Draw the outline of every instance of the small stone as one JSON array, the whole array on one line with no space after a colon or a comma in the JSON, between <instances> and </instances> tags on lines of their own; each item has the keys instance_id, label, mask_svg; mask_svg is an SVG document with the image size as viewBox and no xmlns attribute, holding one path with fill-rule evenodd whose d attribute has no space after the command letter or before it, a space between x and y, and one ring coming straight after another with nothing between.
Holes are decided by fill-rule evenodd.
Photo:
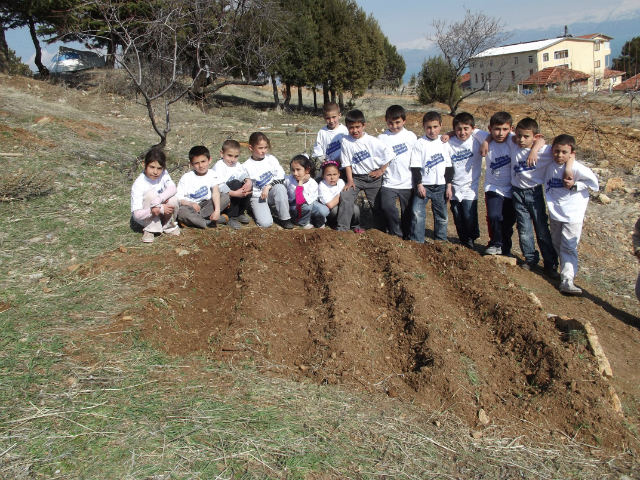
<instances>
[{"instance_id":1,"label":"small stone","mask_svg":"<svg viewBox=\"0 0 640 480\"><path fill-rule=\"evenodd\" d=\"M440 427L441 426L441 422L437 420L434 423L436 427Z\"/></svg>"},{"instance_id":2,"label":"small stone","mask_svg":"<svg viewBox=\"0 0 640 480\"><path fill-rule=\"evenodd\" d=\"M308 370L308 366L301 364L298 368L302 371L304 371Z\"/></svg>"},{"instance_id":3,"label":"small stone","mask_svg":"<svg viewBox=\"0 0 640 480\"><path fill-rule=\"evenodd\" d=\"M72 272L76 270L80 267L80 264L75 264L68 266L67 269L70 272Z\"/></svg>"},{"instance_id":4,"label":"small stone","mask_svg":"<svg viewBox=\"0 0 640 480\"><path fill-rule=\"evenodd\" d=\"M396 389L394 387L390 387L387 389L387 393L390 398L394 398L398 397L398 393Z\"/></svg>"},{"instance_id":5,"label":"small stone","mask_svg":"<svg viewBox=\"0 0 640 480\"><path fill-rule=\"evenodd\" d=\"M341 373L341 376L348 376L349 372L345 370L346 371L342 371Z\"/></svg>"},{"instance_id":6,"label":"small stone","mask_svg":"<svg viewBox=\"0 0 640 480\"><path fill-rule=\"evenodd\" d=\"M181 250L178 254L178 256L183 257L181 256L189 255L189 252L186 250Z\"/></svg>"},{"instance_id":7,"label":"small stone","mask_svg":"<svg viewBox=\"0 0 640 480\"><path fill-rule=\"evenodd\" d=\"M483 432L481 431L473 431L472 433L472 437L475 439L481 439L483 436Z\"/></svg>"},{"instance_id":8,"label":"small stone","mask_svg":"<svg viewBox=\"0 0 640 480\"><path fill-rule=\"evenodd\" d=\"M616 190L623 189L625 185L624 186L624 181L619 177L613 177L615 178L610 178L606 183L604 190L605 193L609 193Z\"/></svg>"},{"instance_id":9,"label":"small stone","mask_svg":"<svg viewBox=\"0 0 640 480\"><path fill-rule=\"evenodd\" d=\"M533 304L539 308L541 311L543 308L543 307L540 301L536 295L532 292L531 293L530 291L529 296Z\"/></svg>"},{"instance_id":10,"label":"small stone","mask_svg":"<svg viewBox=\"0 0 640 480\"><path fill-rule=\"evenodd\" d=\"M598 199L602 204L607 205L611 203L612 202L611 198L604 194L599 194L598 197Z\"/></svg>"},{"instance_id":11,"label":"small stone","mask_svg":"<svg viewBox=\"0 0 640 480\"><path fill-rule=\"evenodd\" d=\"M53 290L51 288L45 287L43 289L44 294L45 293L51 293Z\"/></svg>"},{"instance_id":12,"label":"small stone","mask_svg":"<svg viewBox=\"0 0 640 480\"><path fill-rule=\"evenodd\" d=\"M332 352L330 356L331 356L332 359L336 359L337 358L337 354L334 352Z\"/></svg>"},{"instance_id":13,"label":"small stone","mask_svg":"<svg viewBox=\"0 0 640 480\"><path fill-rule=\"evenodd\" d=\"M127 253L128 250L123 246L119 246L118 250L122 253Z\"/></svg>"},{"instance_id":14,"label":"small stone","mask_svg":"<svg viewBox=\"0 0 640 480\"><path fill-rule=\"evenodd\" d=\"M478 416L479 421L483 424L486 425L489 423L489 419L484 409L480 409Z\"/></svg>"},{"instance_id":15,"label":"small stone","mask_svg":"<svg viewBox=\"0 0 640 480\"><path fill-rule=\"evenodd\" d=\"M133 317L131 316L126 316L122 317L122 320L126 321L130 321L133 320Z\"/></svg>"}]
</instances>

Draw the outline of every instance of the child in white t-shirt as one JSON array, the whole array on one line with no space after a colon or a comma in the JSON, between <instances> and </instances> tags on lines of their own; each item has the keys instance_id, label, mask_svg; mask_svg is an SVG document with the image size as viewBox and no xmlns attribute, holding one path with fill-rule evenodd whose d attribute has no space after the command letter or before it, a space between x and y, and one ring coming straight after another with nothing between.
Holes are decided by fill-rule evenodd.
<instances>
[{"instance_id":1,"label":"child in white t-shirt","mask_svg":"<svg viewBox=\"0 0 640 480\"><path fill-rule=\"evenodd\" d=\"M318 185L315 179L315 163L305 155L297 155L290 161L291 174L285 178L284 183L287 189L291 215L295 223L305 229L318 228L324 228L326 218L329 213L329 209L324 205L318 201Z\"/></svg>"},{"instance_id":2,"label":"child in white t-shirt","mask_svg":"<svg viewBox=\"0 0 640 480\"><path fill-rule=\"evenodd\" d=\"M574 161L572 178L563 179L567 161L575 155L575 149L576 145L574 137L564 134L556 137L553 142L552 147L554 163L547 165L545 177L545 195L550 218L550 228L552 240L560 260L560 275L561 279L560 292L571 295L580 295L583 291L574 285L574 279L578 269L578 254L577 249L581 234L583 222L589 199L589 188L595 191L599 189L598 180L592 170L577 161Z\"/></svg>"},{"instance_id":3,"label":"child in white t-shirt","mask_svg":"<svg viewBox=\"0 0 640 480\"><path fill-rule=\"evenodd\" d=\"M332 228L336 228L340 199L340 195L346 183L340 177L339 162L332 160L328 160L323 163L321 168L322 172L322 180L319 184L318 193L318 198L319 202L327 207L329 212L326 218L326 223ZM352 229L360 225L360 211L358 206L354 204L351 222Z\"/></svg>"},{"instance_id":4,"label":"child in white t-shirt","mask_svg":"<svg viewBox=\"0 0 640 480\"><path fill-rule=\"evenodd\" d=\"M324 104L322 109L323 115L326 125L318 132L316 141L313 150L312 157L320 166L324 161L333 160L340 164L342 139L349 134L347 128L340 123L341 114L339 105L334 102L329 102Z\"/></svg>"},{"instance_id":5,"label":"child in white t-shirt","mask_svg":"<svg viewBox=\"0 0 640 480\"><path fill-rule=\"evenodd\" d=\"M413 198L412 179L410 167L411 153L417 138L413 132L405 129L406 113L403 107L398 105L392 105L386 110L385 119L389 129L377 137L393 151L395 157L390 163L383 176L382 186L379 193L380 201L380 206L385 215L388 233L404 239L409 239L411 223L411 211ZM400 214L395 204L398 199L400 203Z\"/></svg>"},{"instance_id":6,"label":"child in white t-shirt","mask_svg":"<svg viewBox=\"0 0 640 480\"><path fill-rule=\"evenodd\" d=\"M338 231L349 231L353 213L353 209L358 193L363 190L371 207L375 228L384 232L384 214L381 210L378 197L382 182L382 176L394 156L392 152L381 140L366 134L364 130L366 125L364 114L359 110L353 110L347 113L345 120L349 135L343 139L341 160L346 174L347 180L343 191L340 196L338 216ZM364 231L360 228L356 228L353 232L360 233Z\"/></svg>"},{"instance_id":7,"label":"child in white t-shirt","mask_svg":"<svg viewBox=\"0 0 640 480\"><path fill-rule=\"evenodd\" d=\"M185 226L204 229L215 227L219 224L227 223L228 217L220 213L229 205L229 194L220 194L218 185L219 181L214 171L210 169L210 153L206 146L195 146L189 152L190 165L194 169L182 176L177 187L177 196L180 203L177 220Z\"/></svg>"},{"instance_id":8,"label":"child in white t-shirt","mask_svg":"<svg viewBox=\"0 0 640 480\"><path fill-rule=\"evenodd\" d=\"M212 168L218 178L220 194L227 193L230 198L230 206L224 211L229 217L228 225L234 229L240 229L242 224L248 224L250 219L245 212L249 209L252 190L252 183L243 165L239 164L238 161L240 154L240 144L234 140L226 140L223 144L220 152L221 158Z\"/></svg>"},{"instance_id":9,"label":"child in white t-shirt","mask_svg":"<svg viewBox=\"0 0 640 480\"><path fill-rule=\"evenodd\" d=\"M143 227L142 242L147 243L153 242L156 234L166 233L172 235L180 235L180 230L175 220L179 207L179 203L176 196L177 189L175 184L166 170L166 155L160 150L152 149L145 154L144 165L144 171L133 183L131 193L131 207L132 217L135 222Z\"/></svg>"},{"instance_id":10,"label":"child in white t-shirt","mask_svg":"<svg viewBox=\"0 0 640 480\"><path fill-rule=\"evenodd\" d=\"M411 228L410 239L419 243L424 243L425 239L426 207L430 199L434 222L434 240L447 241L447 231L448 217L446 203L451 199L452 191L451 183L454 173L448 147L441 140L440 132L442 125L442 117L438 112L432 111L426 113L423 118L423 124L425 135L416 141L411 154L410 165L415 193L413 198Z\"/></svg>"}]
</instances>

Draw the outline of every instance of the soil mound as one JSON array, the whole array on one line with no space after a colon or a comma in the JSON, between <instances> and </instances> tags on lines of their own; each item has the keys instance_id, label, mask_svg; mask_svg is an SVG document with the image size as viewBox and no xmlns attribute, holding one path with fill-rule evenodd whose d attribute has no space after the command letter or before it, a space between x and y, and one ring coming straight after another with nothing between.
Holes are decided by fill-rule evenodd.
<instances>
[{"instance_id":1,"label":"soil mound","mask_svg":"<svg viewBox=\"0 0 640 480\"><path fill-rule=\"evenodd\" d=\"M570 335L560 333L529 296L505 274L505 266L482 259L478 254L453 244L416 245L373 231L360 235L321 230L291 231L253 229L240 232L220 231L215 238L186 234L172 261L179 273L146 293L147 303L133 314L141 323L141 335L175 355L203 351L218 359L252 361L273 374L383 393L424 406L427 411L451 410L474 428L493 428L505 435L518 434L529 429L579 439L587 444L617 448L632 441L609 403L607 382L598 374L595 359Z\"/></svg>"}]
</instances>

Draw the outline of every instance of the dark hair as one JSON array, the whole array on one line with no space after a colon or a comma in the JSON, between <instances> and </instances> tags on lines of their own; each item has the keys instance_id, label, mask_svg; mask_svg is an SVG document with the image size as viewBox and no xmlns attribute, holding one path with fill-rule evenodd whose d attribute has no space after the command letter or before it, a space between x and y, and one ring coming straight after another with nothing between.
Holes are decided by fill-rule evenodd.
<instances>
[{"instance_id":1,"label":"dark hair","mask_svg":"<svg viewBox=\"0 0 640 480\"><path fill-rule=\"evenodd\" d=\"M566 134L562 134L555 137L552 144L552 148L557 145L561 145L570 146L573 153L576 149L576 142L574 137L570 135Z\"/></svg>"},{"instance_id":2,"label":"dark hair","mask_svg":"<svg viewBox=\"0 0 640 480\"><path fill-rule=\"evenodd\" d=\"M271 149L271 144L269 139L264 133L260 132L255 132L250 135L249 140L248 142L250 146L255 147L259 142L264 141L267 143L269 149Z\"/></svg>"},{"instance_id":3,"label":"dark hair","mask_svg":"<svg viewBox=\"0 0 640 480\"><path fill-rule=\"evenodd\" d=\"M461 124L464 125L468 125L472 127L475 127L475 120L473 116L469 113L465 112L462 112L458 114L453 118L453 125L454 129L457 125Z\"/></svg>"},{"instance_id":4,"label":"dark hair","mask_svg":"<svg viewBox=\"0 0 640 480\"><path fill-rule=\"evenodd\" d=\"M224 153L228 150L236 150L240 151L241 147L239 143L235 140L227 139L222 145L221 149Z\"/></svg>"},{"instance_id":5,"label":"dark hair","mask_svg":"<svg viewBox=\"0 0 640 480\"><path fill-rule=\"evenodd\" d=\"M339 170L340 169L340 165L338 161L334 160L328 160L324 162L323 162L321 166L321 169L323 176L327 167L334 167L338 169Z\"/></svg>"},{"instance_id":6,"label":"dark hair","mask_svg":"<svg viewBox=\"0 0 640 480\"><path fill-rule=\"evenodd\" d=\"M366 124L365 117L362 111L358 110L351 110L346 114L345 119L345 123L347 126L350 124L358 123L362 123L364 126L365 122Z\"/></svg>"},{"instance_id":7,"label":"dark hair","mask_svg":"<svg viewBox=\"0 0 640 480\"><path fill-rule=\"evenodd\" d=\"M305 155L301 154L297 154L299 155L294 156L290 162L290 165L294 163L294 162L300 164L305 170L309 169L309 174L313 179L316 174L316 169L315 162Z\"/></svg>"},{"instance_id":8,"label":"dark hair","mask_svg":"<svg viewBox=\"0 0 640 480\"><path fill-rule=\"evenodd\" d=\"M385 120L396 120L400 118L404 121L406 121L406 111L402 106L398 105L393 105L388 107L385 114Z\"/></svg>"},{"instance_id":9,"label":"dark hair","mask_svg":"<svg viewBox=\"0 0 640 480\"><path fill-rule=\"evenodd\" d=\"M203 146L195 146L190 149L188 156L189 156L189 161L191 162L195 157L202 156L206 156L209 160L210 158L210 153L207 147Z\"/></svg>"},{"instance_id":10,"label":"dark hair","mask_svg":"<svg viewBox=\"0 0 640 480\"><path fill-rule=\"evenodd\" d=\"M442 119L441 114L435 111L428 111L423 117L423 125L428 122L433 121L438 121L441 125L442 123Z\"/></svg>"},{"instance_id":11,"label":"dark hair","mask_svg":"<svg viewBox=\"0 0 640 480\"><path fill-rule=\"evenodd\" d=\"M512 115L507 112L503 111L499 111L492 116L490 120L490 126L507 124L512 126L513 122Z\"/></svg>"},{"instance_id":12,"label":"dark hair","mask_svg":"<svg viewBox=\"0 0 640 480\"><path fill-rule=\"evenodd\" d=\"M340 108L338 104L334 102L328 102L323 105L322 110L323 114L327 114L327 113L336 111L340 112Z\"/></svg>"},{"instance_id":13,"label":"dark hair","mask_svg":"<svg viewBox=\"0 0 640 480\"><path fill-rule=\"evenodd\" d=\"M156 148L151 148L146 154L144 159L145 169L151 162L157 161L162 168L166 170L166 156L163 151Z\"/></svg>"},{"instance_id":14,"label":"dark hair","mask_svg":"<svg viewBox=\"0 0 640 480\"><path fill-rule=\"evenodd\" d=\"M526 118L521 119L516 126L516 129L527 130L531 130L535 136L539 133L539 127L537 121L529 117L524 117Z\"/></svg>"}]
</instances>

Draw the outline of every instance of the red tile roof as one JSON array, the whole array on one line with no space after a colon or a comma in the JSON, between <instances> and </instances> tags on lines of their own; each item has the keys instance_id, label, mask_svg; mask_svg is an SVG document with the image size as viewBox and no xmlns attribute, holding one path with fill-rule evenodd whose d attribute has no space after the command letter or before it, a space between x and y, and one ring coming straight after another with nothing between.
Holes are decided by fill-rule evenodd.
<instances>
[{"instance_id":1,"label":"red tile roof","mask_svg":"<svg viewBox=\"0 0 640 480\"><path fill-rule=\"evenodd\" d=\"M604 77L607 78L611 78L620 76L625 75L626 72L622 71L618 71L609 69L610 68L605 68L604 71Z\"/></svg>"},{"instance_id":2,"label":"red tile roof","mask_svg":"<svg viewBox=\"0 0 640 480\"><path fill-rule=\"evenodd\" d=\"M588 39L592 39L598 36L605 37L603 38L613 39L613 37L608 36L601 33L596 33L592 34L583 35L575 37L575 38Z\"/></svg>"},{"instance_id":3,"label":"red tile roof","mask_svg":"<svg viewBox=\"0 0 640 480\"><path fill-rule=\"evenodd\" d=\"M458 82L462 89L463 88L470 88L471 84L470 79L471 81L471 75L470 73L466 73L459 78Z\"/></svg>"},{"instance_id":4,"label":"red tile roof","mask_svg":"<svg viewBox=\"0 0 640 480\"><path fill-rule=\"evenodd\" d=\"M636 91L640 90L640 73L626 80L620 84L613 87L613 90L622 91L630 90L632 91Z\"/></svg>"},{"instance_id":5,"label":"red tile roof","mask_svg":"<svg viewBox=\"0 0 640 480\"><path fill-rule=\"evenodd\" d=\"M531 75L519 83L523 85L548 85L559 84L565 82L587 81L591 76L586 73L562 67L549 67Z\"/></svg>"}]
</instances>

